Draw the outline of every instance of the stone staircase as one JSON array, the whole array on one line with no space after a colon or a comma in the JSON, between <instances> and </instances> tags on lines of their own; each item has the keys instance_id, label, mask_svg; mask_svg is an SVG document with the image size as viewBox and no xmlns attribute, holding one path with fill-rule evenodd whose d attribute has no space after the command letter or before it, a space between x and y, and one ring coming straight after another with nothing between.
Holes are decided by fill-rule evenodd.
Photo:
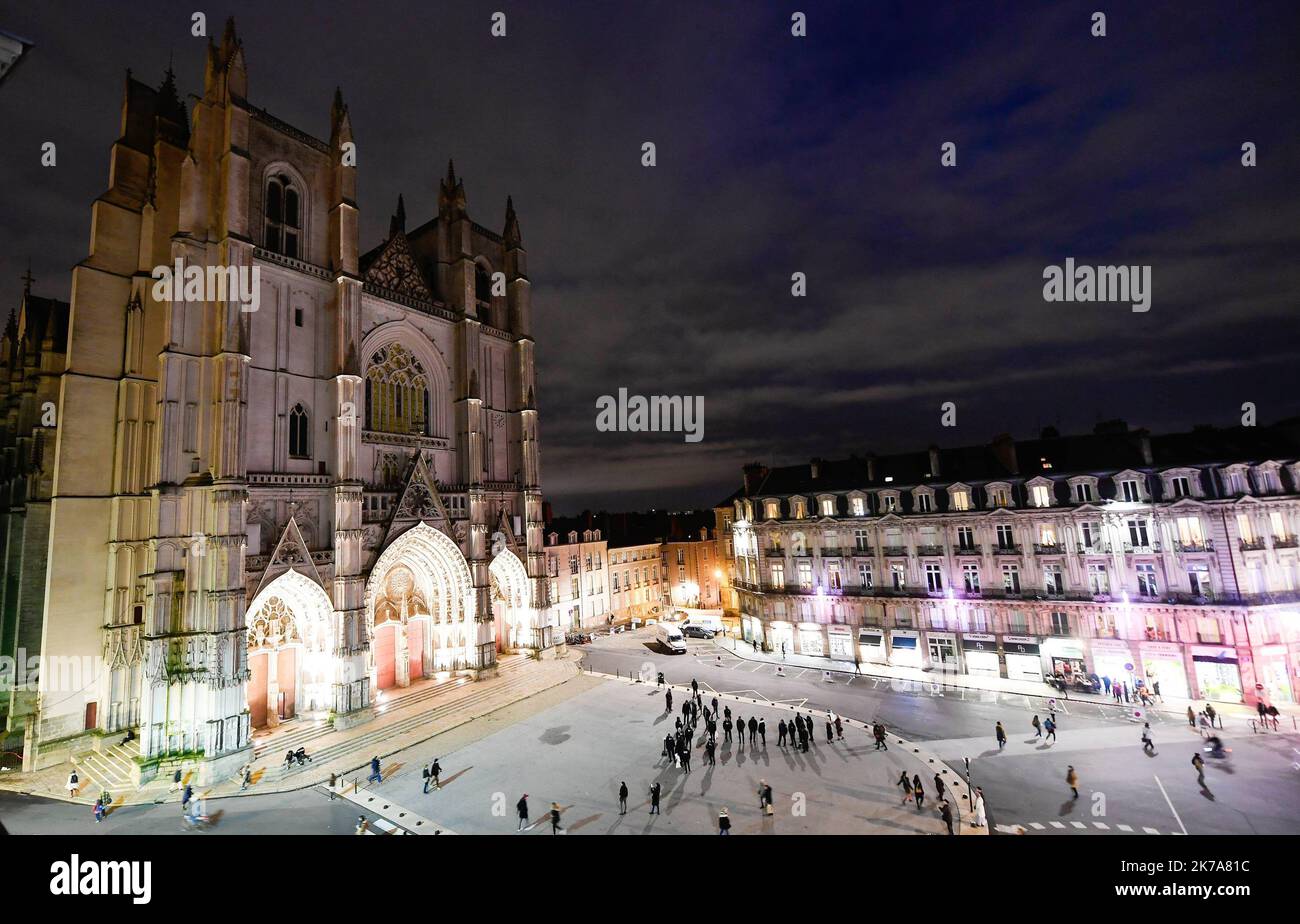
<instances>
[{"instance_id":1,"label":"stone staircase","mask_svg":"<svg viewBox=\"0 0 1300 924\"><path fill-rule=\"evenodd\" d=\"M96 794L103 789L116 793L136 790L133 780L133 769L140 752L138 739L123 743L115 744L100 752L90 751L77 756L74 760L82 785L82 792ZM87 789L89 782L96 784L93 788Z\"/></svg>"},{"instance_id":2,"label":"stone staircase","mask_svg":"<svg viewBox=\"0 0 1300 924\"><path fill-rule=\"evenodd\" d=\"M503 681L489 688L397 718L393 718L370 730L342 737L314 751L307 749L312 760L324 763L351 755L359 766L375 754L386 754L392 749L385 744L391 739L433 723L446 716L488 703L495 699L510 699L516 691L529 685L528 677L519 675L519 670L528 660L526 656L515 656L498 661L498 676ZM404 710L438 698L438 693L449 687L473 682L463 678L452 678L403 697L391 699L386 705L385 712ZM287 778L310 767L310 763L305 766L280 767L280 779ZM314 737L329 733L328 729Z\"/></svg>"}]
</instances>

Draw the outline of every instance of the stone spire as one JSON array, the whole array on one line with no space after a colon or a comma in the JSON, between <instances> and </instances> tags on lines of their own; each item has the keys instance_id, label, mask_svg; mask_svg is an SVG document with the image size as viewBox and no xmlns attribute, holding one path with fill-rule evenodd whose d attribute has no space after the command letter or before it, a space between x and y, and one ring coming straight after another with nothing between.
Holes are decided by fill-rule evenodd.
<instances>
[{"instance_id":1,"label":"stone spire","mask_svg":"<svg viewBox=\"0 0 1300 924\"><path fill-rule=\"evenodd\" d=\"M504 243L508 247L517 247L521 245L521 234L518 220L513 206L512 197L508 195L507 199L505 223L503 234Z\"/></svg>"},{"instance_id":2,"label":"stone spire","mask_svg":"<svg viewBox=\"0 0 1300 924\"><path fill-rule=\"evenodd\" d=\"M399 232L405 232L406 224L406 215L403 196L399 193L396 210L390 221L389 238L393 237Z\"/></svg>"},{"instance_id":3,"label":"stone spire","mask_svg":"<svg viewBox=\"0 0 1300 924\"><path fill-rule=\"evenodd\" d=\"M465 217L467 210L467 204L463 181L456 177L453 160L449 160L447 177L440 183L439 208L440 217Z\"/></svg>"}]
</instances>

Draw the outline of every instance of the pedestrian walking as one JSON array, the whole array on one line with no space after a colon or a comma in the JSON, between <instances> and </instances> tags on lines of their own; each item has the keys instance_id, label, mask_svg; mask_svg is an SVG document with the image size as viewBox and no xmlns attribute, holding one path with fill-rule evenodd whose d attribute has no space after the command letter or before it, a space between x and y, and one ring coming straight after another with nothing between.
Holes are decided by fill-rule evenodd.
<instances>
[{"instance_id":1,"label":"pedestrian walking","mask_svg":"<svg viewBox=\"0 0 1300 924\"><path fill-rule=\"evenodd\" d=\"M1203 786L1205 781L1204 772L1204 762L1199 752L1192 755L1191 763L1197 773L1198 783Z\"/></svg>"},{"instance_id":2,"label":"pedestrian walking","mask_svg":"<svg viewBox=\"0 0 1300 924\"><path fill-rule=\"evenodd\" d=\"M665 692L665 712L672 713L672 701L673 703L671 688Z\"/></svg>"},{"instance_id":3,"label":"pedestrian walking","mask_svg":"<svg viewBox=\"0 0 1300 924\"><path fill-rule=\"evenodd\" d=\"M550 816L552 831L553 836L562 831L560 824L561 811L557 802L551 802Z\"/></svg>"},{"instance_id":4,"label":"pedestrian walking","mask_svg":"<svg viewBox=\"0 0 1300 924\"><path fill-rule=\"evenodd\" d=\"M1213 706L1207 702L1204 711L1207 716L1212 727L1216 724L1216 712Z\"/></svg>"},{"instance_id":5,"label":"pedestrian walking","mask_svg":"<svg viewBox=\"0 0 1300 924\"><path fill-rule=\"evenodd\" d=\"M1195 729L1196 725L1196 715L1192 707L1188 705L1187 711L1187 715L1189 723L1189 726Z\"/></svg>"},{"instance_id":6,"label":"pedestrian walking","mask_svg":"<svg viewBox=\"0 0 1300 924\"><path fill-rule=\"evenodd\" d=\"M723 807L720 812L718 824L719 830L719 835L730 835L731 823L727 808Z\"/></svg>"},{"instance_id":7,"label":"pedestrian walking","mask_svg":"<svg viewBox=\"0 0 1300 924\"><path fill-rule=\"evenodd\" d=\"M837 737L839 740L843 740L843 724L841 718L836 714L834 724Z\"/></svg>"},{"instance_id":8,"label":"pedestrian walking","mask_svg":"<svg viewBox=\"0 0 1300 924\"><path fill-rule=\"evenodd\" d=\"M716 717L718 713L719 707L719 702L716 696L713 697L711 702L712 710L713 715Z\"/></svg>"},{"instance_id":9,"label":"pedestrian walking","mask_svg":"<svg viewBox=\"0 0 1300 924\"><path fill-rule=\"evenodd\" d=\"M699 688L697 680L693 677L691 681L691 686L693 695L698 696L699 694Z\"/></svg>"},{"instance_id":10,"label":"pedestrian walking","mask_svg":"<svg viewBox=\"0 0 1300 924\"><path fill-rule=\"evenodd\" d=\"M377 755L372 757L370 764L370 774L367 778L367 783L374 782L382 782L382 777L380 760Z\"/></svg>"},{"instance_id":11,"label":"pedestrian walking","mask_svg":"<svg viewBox=\"0 0 1300 924\"><path fill-rule=\"evenodd\" d=\"M660 814L660 805L661 785L657 780L651 784L649 791L651 804L649 814Z\"/></svg>"},{"instance_id":12,"label":"pedestrian walking","mask_svg":"<svg viewBox=\"0 0 1300 924\"><path fill-rule=\"evenodd\" d=\"M826 735L828 744L833 744L834 740L834 728L832 723L828 718L825 724Z\"/></svg>"},{"instance_id":13,"label":"pedestrian walking","mask_svg":"<svg viewBox=\"0 0 1300 924\"><path fill-rule=\"evenodd\" d=\"M691 751L689 740L683 739L680 745L679 754L682 767L687 774L691 769L690 765Z\"/></svg>"},{"instance_id":14,"label":"pedestrian walking","mask_svg":"<svg viewBox=\"0 0 1300 924\"><path fill-rule=\"evenodd\" d=\"M765 720L760 719L758 725L758 731L761 744L765 751L766 745L765 730L766 732Z\"/></svg>"},{"instance_id":15,"label":"pedestrian walking","mask_svg":"<svg viewBox=\"0 0 1300 924\"><path fill-rule=\"evenodd\" d=\"M946 800L940 799L940 814L947 828L948 835L952 836L956 834L953 824L953 815L951 807Z\"/></svg>"},{"instance_id":16,"label":"pedestrian walking","mask_svg":"<svg viewBox=\"0 0 1300 924\"><path fill-rule=\"evenodd\" d=\"M731 710L729 705L724 708L724 718L730 719L732 715Z\"/></svg>"},{"instance_id":17,"label":"pedestrian walking","mask_svg":"<svg viewBox=\"0 0 1300 924\"><path fill-rule=\"evenodd\" d=\"M905 769L901 774L898 784L903 791L903 796L902 803L904 804L911 800L913 796L913 791L911 783L907 775Z\"/></svg>"},{"instance_id":18,"label":"pedestrian walking","mask_svg":"<svg viewBox=\"0 0 1300 924\"><path fill-rule=\"evenodd\" d=\"M716 743L711 735L705 746L705 756L707 763L711 766L716 766L716 758L715 753Z\"/></svg>"},{"instance_id":19,"label":"pedestrian walking","mask_svg":"<svg viewBox=\"0 0 1300 924\"><path fill-rule=\"evenodd\" d=\"M944 798L945 786L940 773L936 773L934 776L934 780L936 791L936 798L941 800Z\"/></svg>"},{"instance_id":20,"label":"pedestrian walking","mask_svg":"<svg viewBox=\"0 0 1300 924\"><path fill-rule=\"evenodd\" d=\"M751 747L756 744L758 725L757 719L753 716L748 720L749 738Z\"/></svg>"},{"instance_id":21,"label":"pedestrian walking","mask_svg":"<svg viewBox=\"0 0 1300 924\"><path fill-rule=\"evenodd\" d=\"M664 684L664 676L663 672L657 672L656 681L656 687L658 688Z\"/></svg>"},{"instance_id":22,"label":"pedestrian walking","mask_svg":"<svg viewBox=\"0 0 1300 924\"><path fill-rule=\"evenodd\" d=\"M913 780L913 789L918 812L923 808L925 797L923 786L919 774L915 774Z\"/></svg>"},{"instance_id":23,"label":"pedestrian walking","mask_svg":"<svg viewBox=\"0 0 1300 924\"><path fill-rule=\"evenodd\" d=\"M251 764L245 764L241 773L241 791L245 791L252 782L252 773Z\"/></svg>"},{"instance_id":24,"label":"pedestrian walking","mask_svg":"<svg viewBox=\"0 0 1300 924\"><path fill-rule=\"evenodd\" d=\"M169 792L175 792L181 790L182 774L181 769L177 768L174 772L171 786Z\"/></svg>"},{"instance_id":25,"label":"pedestrian walking","mask_svg":"<svg viewBox=\"0 0 1300 924\"><path fill-rule=\"evenodd\" d=\"M435 758L431 767L430 771L433 783L433 787L436 791L440 789L440 779L441 769L440 764L437 758Z\"/></svg>"},{"instance_id":26,"label":"pedestrian walking","mask_svg":"<svg viewBox=\"0 0 1300 924\"><path fill-rule=\"evenodd\" d=\"M621 781L618 796L620 810L619 814L624 816L627 812L627 803L629 791L625 781Z\"/></svg>"},{"instance_id":27,"label":"pedestrian walking","mask_svg":"<svg viewBox=\"0 0 1300 924\"><path fill-rule=\"evenodd\" d=\"M787 730L785 721L781 719L778 724L778 747L784 747L786 742Z\"/></svg>"},{"instance_id":28,"label":"pedestrian walking","mask_svg":"<svg viewBox=\"0 0 1300 924\"><path fill-rule=\"evenodd\" d=\"M1031 725L1035 732L1035 738L1040 738L1042 734L1041 723L1038 715L1036 714L1032 717Z\"/></svg>"},{"instance_id":29,"label":"pedestrian walking","mask_svg":"<svg viewBox=\"0 0 1300 924\"><path fill-rule=\"evenodd\" d=\"M745 740L745 721L742 716L737 715L736 724L736 742L738 750L744 747Z\"/></svg>"},{"instance_id":30,"label":"pedestrian walking","mask_svg":"<svg viewBox=\"0 0 1300 924\"><path fill-rule=\"evenodd\" d=\"M728 742L732 741L732 721L728 714L728 717L724 719L723 725L724 735L724 742Z\"/></svg>"},{"instance_id":31,"label":"pedestrian walking","mask_svg":"<svg viewBox=\"0 0 1300 924\"><path fill-rule=\"evenodd\" d=\"M1155 699L1161 703L1164 702L1161 692L1159 680L1154 680L1152 686L1152 692Z\"/></svg>"},{"instance_id":32,"label":"pedestrian walking","mask_svg":"<svg viewBox=\"0 0 1300 924\"><path fill-rule=\"evenodd\" d=\"M69 794L69 798L75 798L80 787L79 778L75 768L70 773L66 785Z\"/></svg>"},{"instance_id":33,"label":"pedestrian walking","mask_svg":"<svg viewBox=\"0 0 1300 924\"><path fill-rule=\"evenodd\" d=\"M1078 782L1078 775L1074 767L1070 765L1067 771L1066 780L1067 784L1072 790L1074 799L1079 799Z\"/></svg>"},{"instance_id":34,"label":"pedestrian walking","mask_svg":"<svg viewBox=\"0 0 1300 924\"><path fill-rule=\"evenodd\" d=\"M1047 733L1045 740L1056 740L1057 725L1053 717L1049 715L1048 719L1044 722L1044 727Z\"/></svg>"},{"instance_id":35,"label":"pedestrian walking","mask_svg":"<svg viewBox=\"0 0 1300 924\"><path fill-rule=\"evenodd\" d=\"M101 823L105 813L105 805L102 798L97 800L94 806L93 813L96 825L97 824Z\"/></svg>"},{"instance_id":36,"label":"pedestrian walking","mask_svg":"<svg viewBox=\"0 0 1300 924\"><path fill-rule=\"evenodd\" d=\"M1001 722L997 721L995 728L995 734L999 749L1002 750L1005 746L1007 739L1005 731Z\"/></svg>"},{"instance_id":37,"label":"pedestrian walking","mask_svg":"<svg viewBox=\"0 0 1300 924\"><path fill-rule=\"evenodd\" d=\"M878 723L873 726L873 734L875 738L875 745L877 750L888 750L886 736L886 730L883 723Z\"/></svg>"},{"instance_id":38,"label":"pedestrian walking","mask_svg":"<svg viewBox=\"0 0 1300 924\"><path fill-rule=\"evenodd\" d=\"M1144 723L1141 739L1144 752L1150 753L1154 753L1154 744L1151 735L1150 723Z\"/></svg>"},{"instance_id":39,"label":"pedestrian walking","mask_svg":"<svg viewBox=\"0 0 1300 924\"><path fill-rule=\"evenodd\" d=\"M186 810L193 796L193 789L190 784L186 784L183 791L181 803L183 812Z\"/></svg>"},{"instance_id":40,"label":"pedestrian walking","mask_svg":"<svg viewBox=\"0 0 1300 924\"><path fill-rule=\"evenodd\" d=\"M516 808L518 819L518 826L517 831L521 831L528 825L529 813L527 800L529 795L525 793L521 797L516 804Z\"/></svg>"},{"instance_id":41,"label":"pedestrian walking","mask_svg":"<svg viewBox=\"0 0 1300 924\"><path fill-rule=\"evenodd\" d=\"M757 795L759 799L759 804L760 812L764 811L767 804L766 799L766 795L768 788L767 781L761 778L757 791Z\"/></svg>"},{"instance_id":42,"label":"pedestrian walking","mask_svg":"<svg viewBox=\"0 0 1300 924\"><path fill-rule=\"evenodd\" d=\"M367 835L369 828L369 823L365 816L358 816L357 823L354 829L354 835Z\"/></svg>"},{"instance_id":43,"label":"pedestrian walking","mask_svg":"<svg viewBox=\"0 0 1300 924\"><path fill-rule=\"evenodd\" d=\"M974 820L972 823L974 827L987 827L987 821L985 803L981 787L977 787L975 791Z\"/></svg>"},{"instance_id":44,"label":"pedestrian walking","mask_svg":"<svg viewBox=\"0 0 1300 924\"><path fill-rule=\"evenodd\" d=\"M770 816L774 814L773 799L773 791L771 785L762 780L762 800L765 806L764 810L766 815Z\"/></svg>"}]
</instances>

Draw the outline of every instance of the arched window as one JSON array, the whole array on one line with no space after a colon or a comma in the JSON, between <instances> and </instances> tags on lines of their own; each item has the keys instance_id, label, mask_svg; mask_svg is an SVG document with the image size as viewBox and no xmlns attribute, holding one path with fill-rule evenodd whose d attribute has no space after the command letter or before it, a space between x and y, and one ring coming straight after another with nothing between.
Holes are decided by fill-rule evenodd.
<instances>
[{"instance_id":1,"label":"arched window","mask_svg":"<svg viewBox=\"0 0 1300 924\"><path fill-rule=\"evenodd\" d=\"M477 263L475 269L475 288L477 300L486 302L491 300L491 281L488 269L483 264Z\"/></svg>"},{"instance_id":2,"label":"arched window","mask_svg":"<svg viewBox=\"0 0 1300 924\"><path fill-rule=\"evenodd\" d=\"M289 415L289 456L296 458L305 458L310 457L308 415L300 403L294 406Z\"/></svg>"},{"instance_id":3,"label":"arched window","mask_svg":"<svg viewBox=\"0 0 1300 924\"><path fill-rule=\"evenodd\" d=\"M300 193L289 176L281 174L268 178L264 207L265 227L265 249L294 258L300 258L300 240L302 228Z\"/></svg>"},{"instance_id":4,"label":"arched window","mask_svg":"<svg viewBox=\"0 0 1300 924\"><path fill-rule=\"evenodd\" d=\"M366 375L366 408L367 428L373 431L404 434L430 435L429 411L430 403L428 378L419 360L399 344L394 343L380 349L371 356Z\"/></svg>"}]
</instances>

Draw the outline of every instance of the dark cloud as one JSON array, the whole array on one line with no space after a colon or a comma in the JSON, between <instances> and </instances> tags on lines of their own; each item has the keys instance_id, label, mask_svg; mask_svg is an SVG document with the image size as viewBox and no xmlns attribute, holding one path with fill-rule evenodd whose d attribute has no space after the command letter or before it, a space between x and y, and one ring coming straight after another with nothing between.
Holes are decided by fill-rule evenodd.
<instances>
[{"instance_id":1,"label":"dark cloud","mask_svg":"<svg viewBox=\"0 0 1300 924\"><path fill-rule=\"evenodd\" d=\"M1300 202L1294 3L1108 3L1109 36L1087 34L1093 4L799 3L809 16L810 38L789 38L787 5L508 3L509 38L489 37L489 14L504 4L261 4L209 10L211 31L232 11L246 45L252 101L305 130L324 136L334 85L343 87L359 143L363 242L378 242L399 191L414 222L431 214L447 156L455 157L477 221L498 227L508 192L515 196L535 283L545 488L558 507L709 504L737 483L740 463L983 440L1004 429L1027 435L1049 422L1069 431L1116 415L1158 429L1234 420L1242 401L1256 401L1265 420L1300 412L1295 370ZM147 1L129 5L61 4L13 11L4 27L37 41L36 51L0 90L0 173L6 190L0 236L0 274L12 291L30 253L42 293L67 296L68 268L85 254L90 201L103 189L118 118L123 68L159 79L171 53L182 89L200 90L203 41L189 37L189 11ZM1145 315L1119 305L1043 303L1041 269L1068 256L1090 263L1152 264L1154 303ZM705 441L688 445L679 435L596 433L595 398L623 386L635 393L704 395ZM42 171L37 161L40 141L59 141L59 168ZM958 430L939 428L939 403L958 403ZM938 167L939 143L958 143L958 169ZM1258 143L1260 167L1239 167L1239 145ZM808 273L809 297L791 298L790 273ZM639 167L640 144L657 143L659 167Z\"/></svg>"}]
</instances>

